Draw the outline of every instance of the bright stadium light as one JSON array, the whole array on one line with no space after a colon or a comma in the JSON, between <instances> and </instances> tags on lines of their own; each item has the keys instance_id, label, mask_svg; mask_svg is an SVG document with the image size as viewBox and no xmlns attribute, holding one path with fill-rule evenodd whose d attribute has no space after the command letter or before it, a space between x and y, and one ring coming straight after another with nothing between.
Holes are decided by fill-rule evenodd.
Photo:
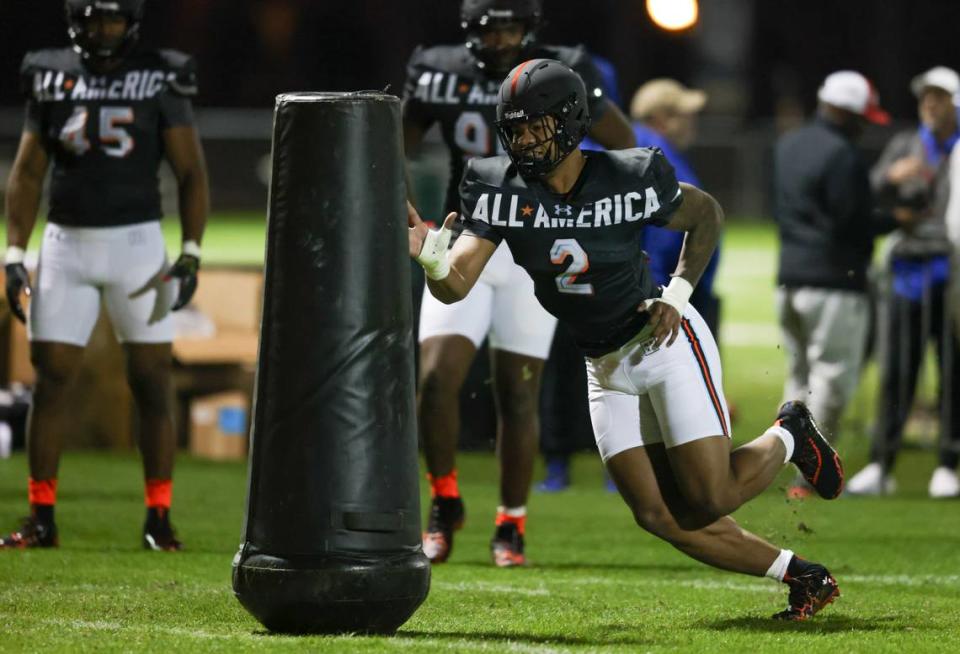
<instances>
[{"instance_id":1,"label":"bright stadium light","mask_svg":"<svg viewBox=\"0 0 960 654\"><path fill-rule=\"evenodd\" d=\"M680 31L691 27L697 22L699 11L698 0L646 0L647 11L653 21L658 27L670 31Z\"/></svg>"}]
</instances>

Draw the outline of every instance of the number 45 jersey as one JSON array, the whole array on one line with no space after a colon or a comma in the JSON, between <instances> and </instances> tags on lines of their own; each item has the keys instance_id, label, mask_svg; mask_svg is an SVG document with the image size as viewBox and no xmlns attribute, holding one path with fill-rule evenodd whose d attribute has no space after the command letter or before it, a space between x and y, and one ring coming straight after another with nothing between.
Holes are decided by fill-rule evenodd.
<instances>
[{"instance_id":1,"label":"number 45 jersey","mask_svg":"<svg viewBox=\"0 0 960 654\"><path fill-rule=\"evenodd\" d=\"M570 326L578 344L587 356L596 357L614 351L634 337L646 323L647 315L636 311L644 300L659 296L640 245L639 232L645 225L663 226L682 201L682 194L671 165L658 148L638 148L620 151L584 152L586 164L575 186L564 197L551 192L545 184L521 178L507 156L470 160L460 186L464 234L484 238L496 244L506 240L517 264L524 268L534 281L536 297L546 310Z\"/></svg>"},{"instance_id":2,"label":"number 45 jersey","mask_svg":"<svg viewBox=\"0 0 960 654\"><path fill-rule=\"evenodd\" d=\"M48 220L59 225L85 227L117 226L157 220L162 216L157 169L164 153L163 133L166 128L194 124L190 100L197 92L195 65L191 57L171 50L137 52L123 59L117 69L101 75L85 67L79 54L71 49L50 49L27 53L21 68L23 87L28 97L25 130L37 133L53 162Z\"/></svg>"}]
</instances>

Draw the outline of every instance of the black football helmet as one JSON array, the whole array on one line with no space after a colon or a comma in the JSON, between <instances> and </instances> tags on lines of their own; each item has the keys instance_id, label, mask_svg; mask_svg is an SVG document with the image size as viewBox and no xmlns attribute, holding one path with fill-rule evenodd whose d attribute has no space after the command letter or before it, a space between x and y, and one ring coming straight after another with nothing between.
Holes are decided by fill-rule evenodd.
<instances>
[{"instance_id":1,"label":"black football helmet","mask_svg":"<svg viewBox=\"0 0 960 654\"><path fill-rule=\"evenodd\" d=\"M466 34L466 46L474 55L480 68L493 75L503 75L519 61L527 57L535 45L542 16L542 0L461 0L461 26ZM504 53L497 48L484 46L482 36L484 30L509 24L520 22L524 28L524 35L518 51L511 56L509 63L503 63Z\"/></svg>"},{"instance_id":2,"label":"black football helmet","mask_svg":"<svg viewBox=\"0 0 960 654\"><path fill-rule=\"evenodd\" d=\"M121 58L129 53L134 47L139 38L140 26L144 12L145 0L65 0L65 9L69 35L75 49L86 60L91 59L100 61ZM127 27L122 39L115 43L107 44L94 42L89 36L83 21L98 14L119 14L127 19Z\"/></svg>"},{"instance_id":3,"label":"black football helmet","mask_svg":"<svg viewBox=\"0 0 960 654\"><path fill-rule=\"evenodd\" d=\"M552 170L577 147L586 135L591 123L585 86L579 75L568 66L556 60L535 59L522 63L510 71L500 88L498 101L496 126L498 137L511 160L523 177L542 177ZM519 135L516 127L523 122L529 124L540 120L539 131L543 136L533 143L522 145L515 142L515 135Z\"/></svg>"}]
</instances>

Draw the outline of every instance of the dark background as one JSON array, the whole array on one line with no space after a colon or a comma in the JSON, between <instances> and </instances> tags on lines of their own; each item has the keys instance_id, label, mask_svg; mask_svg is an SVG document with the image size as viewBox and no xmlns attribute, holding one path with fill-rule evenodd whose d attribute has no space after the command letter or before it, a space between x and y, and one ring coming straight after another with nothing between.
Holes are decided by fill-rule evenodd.
<instances>
[{"instance_id":1,"label":"dark background","mask_svg":"<svg viewBox=\"0 0 960 654\"><path fill-rule=\"evenodd\" d=\"M590 50L611 60L618 67L621 96L627 101L634 88L650 76L674 76L688 83L728 89L715 95L724 99L709 110L747 119L772 116L796 106L808 112L813 106L816 87L828 71L854 67L875 81L885 105L898 117L911 118L915 109L907 88L910 76L935 64L960 65L960 1L944 0L702 0L700 25L686 32L672 35L652 26L642 0L545 0L544 42L584 43ZM180 48L197 56L202 74L200 106L271 107L275 93L294 90L354 90L364 88L402 88L405 61L416 44L460 41L458 0L148 0L143 40L149 45ZM15 80L22 55L29 49L67 44L60 0L0 0L0 105L13 105L19 101Z\"/></svg>"}]
</instances>

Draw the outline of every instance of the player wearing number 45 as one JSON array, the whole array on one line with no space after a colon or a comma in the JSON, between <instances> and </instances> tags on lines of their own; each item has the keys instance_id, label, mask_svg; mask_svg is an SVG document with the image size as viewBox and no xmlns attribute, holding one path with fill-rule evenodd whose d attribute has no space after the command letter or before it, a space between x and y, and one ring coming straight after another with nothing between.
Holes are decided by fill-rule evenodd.
<instances>
[{"instance_id":1,"label":"player wearing number 45","mask_svg":"<svg viewBox=\"0 0 960 654\"><path fill-rule=\"evenodd\" d=\"M433 563L445 562L452 552L454 531L462 525L465 513L458 486L455 458L459 426L459 393L478 349L489 334L497 415L497 449L501 464L501 497L490 551L495 564L503 568L523 564L526 507L538 441L538 409L541 375L557 322L536 302L530 278L515 264L505 243L492 257L474 289L462 302L447 306L424 292L419 326L420 354L418 417L433 499L422 548ZM461 0L461 19L467 43L416 50L410 59L404 96L403 127L405 148L409 154L419 146L428 127L437 122L450 153L451 174L444 207L447 212L459 207L457 187L467 159L503 152L495 132L497 90L506 73L523 59L539 56L562 60L578 72L590 89L587 101L595 118L590 135L606 148L629 148L636 144L627 119L601 90L600 75L583 49L544 45L536 41L543 8L540 0Z\"/></svg>"},{"instance_id":2,"label":"player wearing number 45","mask_svg":"<svg viewBox=\"0 0 960 654\"><path fill-rule=\"evenodd\" d=\"M65 402L103 300L126 354L128 379L140 418L139 445L143 459L147 513L142 542L149 550L180 550L169 519L175 446L171 384L172 311L186 305L196 288L202 235L208 209L207 175L189 100L197 92L193 60L179 52L136 49L145 0L66 0L65 9L73 48L29 52L21 69L28 99L26 121L8 185L6 204L8 247L5 262L7 297L12 313L27 324L37 377L28 429L30 515L20 529L0 540L0 548L53 547L59 542L54 517L61 446L70 436L71 424ZM161 207L157 173L162 157L170 163L177 180L183 243L180 258L170 267L160 229ZM23 258L37 216L45 173L52 161L49 218L42 240L37 275L31 286ZM27 321L20 301L23 293L32 295Z\"/></svg>"},{"instance_id":3,"label":"player wearing number 45","mask_svg":"<svg viewBox=\"0 0 960 654\"><path fill-rule=\"evenodd\" d=\"M442 302L456 302L470 290L499 243L507 241L517 263L533 277L537 298L547 310L569 326L586 358L592 424L600 454L638 525L692 557L717 568L780 580L789 585L789 606L774 617L796 621L809 618L839 594L836 582L825 568L772 545L740 528L729 514L765 489L788 461L795 464L823 498L835 498L842 489L843 473L839 458L820 433L806 406L795 401L782 406L773 425L761 436L735 450L731 445L728 413L722 388L719 356L712 334L687 300L714 252L721 229L722 211L714 199L696 187L677 183L673 169L659 149L640 148L615 152L585 152L577 148L591 122L583 82L570 68L558 61L538 59L522 63L509 73L499 90L497 132L508 155L470 161L460 184L462 235L448 252L446 244L457 213L448 214L441 229L430 231L409 206L409 253L425 268L430 292ZM666 288L656 288L639 246L638 232L646 225L658 225L686 233L676 270Z\"/></svg>"}]
</instances>

